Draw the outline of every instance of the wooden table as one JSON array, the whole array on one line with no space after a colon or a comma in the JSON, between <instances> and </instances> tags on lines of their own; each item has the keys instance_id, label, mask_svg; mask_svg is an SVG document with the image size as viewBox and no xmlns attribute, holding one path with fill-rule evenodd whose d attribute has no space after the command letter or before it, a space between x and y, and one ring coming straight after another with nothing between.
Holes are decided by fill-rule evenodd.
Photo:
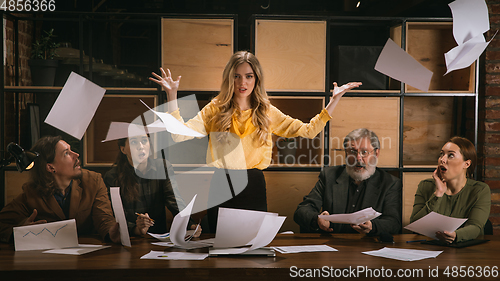
<instances>
[{"instance_id":1,"label":"wooden table","mask_svg":"<svg viewBox=\"0 0 500 281\"><path fill-rule=\"evenodd\" d=\"M335 274L351 279L404 280L410 279L429 280L430 273L439 275L435 280L456 280L452 277L454 265L457 276L460 276L460 265L472 280L499 280L498 269L500 265L500 238L496 236L484 236L492 241L482 244L460 249L416 243L406 243L406 241L424 239L425 237L412 234L395 235L395 244L383 244L375 242L374 238L353 234L335 234L331 235L307 234L297 234L291 235L279 234L269 246L313 245L324 244L337 248L339 252L320 252L289 254L277 253L276 257L241 256L209 257L201 261L140 260L140 257L152 250L161 251L164 247L150 245L155 239L133 238L131 248L115 245L109 248L79 256L51 254L44 254L40 251L15 252L13 245L0 244L0 280L93 280L225 280L290 280L308 274L312 275L316 268L316 277L327 276L333 281ZM390 247L429 250L444 250L437 258L411 262L407 262L365 255L360 252L380 249L383 247ZM101 244L100 240L93 238L80 238L80 243ZM490 272L490 278L483 278L486 271ZM444 274L447 267L450 274L448 279ZM413 276L418 278L407 278L403 276ZM372 276L366 275L370 269ZM400 279L396 274L404 274ZM480 271L483 277L478 277ZM391 277L386 276L391 272Z\"/></svg>"}]
</instances>

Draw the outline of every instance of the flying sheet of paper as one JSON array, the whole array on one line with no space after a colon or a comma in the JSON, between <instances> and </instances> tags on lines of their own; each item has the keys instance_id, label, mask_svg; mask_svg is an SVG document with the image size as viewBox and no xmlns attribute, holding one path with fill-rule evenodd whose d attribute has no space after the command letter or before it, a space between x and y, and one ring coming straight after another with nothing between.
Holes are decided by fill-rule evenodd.
<instances>
[{"instance_id":1,"label":"flying sheet of paper","mask_svg":"<svg viewBox=\"0 0 500 281\"><path fill-rule=\"evenodd\" d=\"M115 217L119 224L120 233L121 241L122 245L126 246L131 247L130 237L128 231L128 225L125 216L119 189L119 187L111 187L110 190L111 201Z\"/></svg>"},{"instance_id":2,"label":"flying sheet of paper","mask_svg":"<svg viewBox=\"0 0 500 281\"><path fill-rule=\"evenodd\" d=\"M443 75L445 75L452 71L468 67L475 61L479 58L486 48L496 35L498 30L491 39L490 41L486 42L483 35L481 34L471 39L465 43L457 46L446 53L445 54L445 60L447 68L447 72Z\"/></svg>"},{"instance_id":3,"label":"flying sheet of paper","mask_svg":"<svg viewBox=\"0 0 500 281\"><path fill-rule=\"evenodd\" d=\"M170 239L174 244L177 247L185 249L192 249L205 247L209 246L207 244L198 242L190 241L186 241L187 228L189 221L192 209L196 199L197 195L194 195L189 204L173 218L170 230Z\"/></svg>"},{"instance_id":4,"label":"flying sheet of paper","mask_svg":"<svg viewBox=\"0 0 500 281\"><path fill-rule=\"evenodd\" d=\"M357 225L373 219L381 215L381 213L377 212L371 207L352 213L346 214L319 215L318 217L329 221L333 223L353 224Z\"/></svg>"},{"instance_id":5,"label":"flying sheet of paper","mask_svg":"<svg viewBox=\"0 0 500 281\"><path fill-rule=\"evenodd\" d=\"M163 123L163 124L167 131L173 134L175 134L196 137L203 137L207 135L205 135L200 133L188 127L171 115L172 114L162 112L158 112L150 108L141 100L141 101L146 107L160 118Z\"/></svg>"},{"instance_id":6,"label":"flying sheet of paper","mask_svg":"<svg viewBox=\"0 0 500 281\"><path fill-rule=\"evenodd\" d=\"M451 10L453 18L453 33L456 43L460 45L479 35L481 35L490 29L488 9L487 5L484 0L457 0L449 4L448 4Z\"/></svg>"},{"instance_id":7,"label":"flying sheet of paper","mask_svg":"<svg viewBox=\"0 0 500 281\"><path fill-rule=\"evenodd\" d=\"M147 133L151 134L152 133L156 133L161 132L166 130L161 120L158 120L154 122L146 126L146 127L136 124L121 122L111 122L105 139L100 142L105 142L123 138L127 138L137 136L144 135Z\"/></svg>"},{"instance_id":8,"label":"flying sheet of paper","mask_svg":"<svg viewBox=\"0 0 500 281\"><path fill-rule=\"evenodd\" d=\"M338 250L327 245L306 245L304 246L287 246L273 247L275 250L283 254L295 253L308 252L331 252L338 251Z\"/></svg>"},{"instance_id":9,"label":"flying sheet of paper","mask_svg":"<svg viewBox=\"0 0 500 281\"><path fill-rule=\"evenodd\" d=\"M79 243L78 247L67 248L61 249L56 249L44 251L43 253L61 254L74 255L81 255L92 252L111 247L111 246L100 245L80 244Z\"/></svg>"},{"instance_id":10,"label":"flying sheet of paper","mask_svg":"<svg viewBox=\"0 0 500 281\"><path fill-rule=\"evenodd\" d=\"M432 212L414 222L404 227L404 228L417 233L430 237L430 238L437 239L435 233L438 231L444 231L453 232L465 222L468 218L454 218L447 216L442 215L434 212Z\"/></svg>"},{"instance_id":11,"label":"flying sheet of paper","mask_svg":"<svg viewBox=\"0 0 500 281\"><path fill-rule=\"evenodd\" d=\"M444 251L439 251L417 250L412 249L390 248L384 247L383 249L371 251L363 252L361 253L365 254L380 257L388 258L393 259L404 261L415 261L430 258L435 258Z\"/></svg>"},{"instance_id":12,"label":"flying sheet of paper","mask_svg":"<svg viewBox=\"0 0 500 281\"><path fill-rule=\"evenodd\" d=\"M397 45L394 41L389 38L378 58L374 69L392 78L410 85L423 91L428 91L431 79L433 73L422 65Z\"/></svg>"},{"instance_id":13,"label":"flying sheet of paper","mask_svg":"<svg viewBox=\"0 0 500 281\"><path fill-rule=\"evenodd\" d=\"M241 246L250 245L257 235L257 234L261 227L265 217L269 215L278 216L278 214L258 211L224 208L219 208L216 234L215 238L214 247L219 248L237 247Z\"/></svg>"},{"instance_id":14,"label":"flying sheet of paper","mask_svg":"<svg viewBox=\"0 0 500 281\"><path fill-rule=\"evenodd\" d=\"M15 251L38 250L55 249L71 247L78 247L78 239L75 219L70 219L56 222L17 227L13 228L15 247Z\"/></svg>"},{"instance_id":15,"label":"flying sheet of paper","mask_svg":"<svg viewBox=\"0 0 500 281\"><path fill-rule=\"evenodd\" d=\"M105 93L105 89L102 88L76 73L72 72L66 82L58 97L44 122L49 124L80 140L83 136L93 117Z\"/></svg>"}]
</instances>

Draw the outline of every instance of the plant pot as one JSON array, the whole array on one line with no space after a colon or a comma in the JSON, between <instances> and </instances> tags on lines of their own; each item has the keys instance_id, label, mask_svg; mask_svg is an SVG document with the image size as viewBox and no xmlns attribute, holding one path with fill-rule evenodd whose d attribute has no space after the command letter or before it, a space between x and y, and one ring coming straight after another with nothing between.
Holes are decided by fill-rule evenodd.
<instances>
[{"instance_id":1,"label":"plant pot","mask_svg":"<svg viewBox=\"0 0 500 281\"><path fill-rule=\"evenodd\" d=\"M57 60L30 59L28 62L31 70L32 84L34 86L54 86L54 83L56 71L59 61Z\"/></svg>"},{"instance_id":2,"label":"plant pot","mask_svg":"<svg viewBox=\"0 0 500 281\"><path fill-rule=\"evenodd\" d=\"M296 151L297 149L295 141L278 141L276 145L277 145L278 153L278 160L280 164L295 164L297 163L296 158Z\"/></svg>"}]
</instances>

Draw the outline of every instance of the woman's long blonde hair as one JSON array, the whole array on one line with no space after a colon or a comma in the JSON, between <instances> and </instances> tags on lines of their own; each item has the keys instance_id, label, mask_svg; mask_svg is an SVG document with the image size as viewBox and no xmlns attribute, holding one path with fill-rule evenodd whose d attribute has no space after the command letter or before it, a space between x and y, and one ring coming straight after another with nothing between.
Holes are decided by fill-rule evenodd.
<instances>
[{"instance_id":1,"label":"woman's long blonde hair","mask_svg":"<svg viewBox=\"0 0 500 281\"><path fill-rule=\"evenodd\" d=\"M230 59L226 65L224 70L220 93L215 97L214 102L219 111L208 122L214 124L213 128L219 132L229 132L231 126L233 111L239 112L239 108L233 99L234 91L234 78L236 68L243 63L248 63L251 67L255 75L255 85L250 97L251 99L252 119L252 123L257 129L258 142L262 145L266 144L268 140L269 126L270 121L267 114L270 104L267 94L264 88L263 73L261 66L257 58L251 53L247 51L237 51Z\"/></svg>"}]
</instances>

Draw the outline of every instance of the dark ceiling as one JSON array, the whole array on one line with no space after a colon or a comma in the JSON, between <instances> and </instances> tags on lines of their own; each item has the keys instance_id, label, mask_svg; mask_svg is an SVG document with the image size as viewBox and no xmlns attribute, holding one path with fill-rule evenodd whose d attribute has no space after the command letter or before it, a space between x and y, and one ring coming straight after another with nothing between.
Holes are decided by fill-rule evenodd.
<instances>
[{"instance_id":1,"label":"dark ceiling","mask_svg":"<svg viewBox=\"0 0 500 281\"><path fill-rule=\"evenodd\" d=\"M155 0L67 0L58 2L57 11L102 12L141 13L166 13L217 14L237 14L244 19L247 15L258 14L319 15L331 15L338 16L345 15L368 16L440 17L451 17L451 13L447 5L453 0L244 0Z\"/></svg>"}]
</instances>

